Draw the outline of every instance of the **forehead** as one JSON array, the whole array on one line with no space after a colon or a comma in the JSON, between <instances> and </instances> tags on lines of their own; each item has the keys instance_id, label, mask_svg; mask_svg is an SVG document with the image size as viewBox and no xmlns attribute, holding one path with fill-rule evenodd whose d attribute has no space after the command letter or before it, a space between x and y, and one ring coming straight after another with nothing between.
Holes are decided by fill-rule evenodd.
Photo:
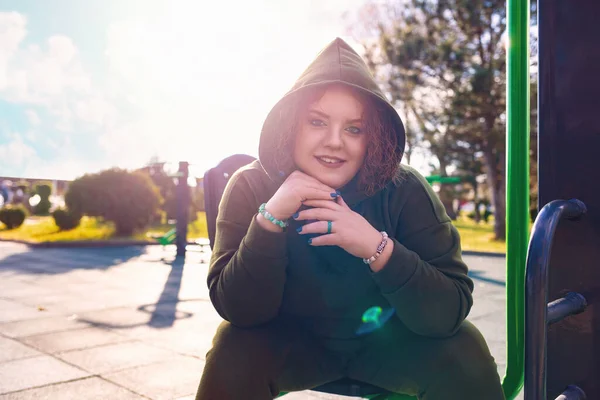
<instances>
[{"instance_id":1,"label":"forehead","mask_svg":"<svg viewBox=\"0 0 600 400\"><path fill-rule=\"evenodd\" d=\"M310 108L324 112L332 116L340 115L359 118L362 115L364 108L361 98L351 89L344 85L331 85L326 88L322 95L311 104Z\"/></svg>"}]
</instances>

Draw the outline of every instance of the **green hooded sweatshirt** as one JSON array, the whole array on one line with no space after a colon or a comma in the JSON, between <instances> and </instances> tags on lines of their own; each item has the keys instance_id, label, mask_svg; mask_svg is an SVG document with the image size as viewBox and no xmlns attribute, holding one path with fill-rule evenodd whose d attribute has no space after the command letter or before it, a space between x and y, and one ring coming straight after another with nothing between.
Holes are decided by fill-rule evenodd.
<instances>
[{"instance_id":1,"label":"green hooded sweatshirt","mask_svg":"<svg viewBox=\"0 0 600 400\"><path fill-rule=\"evenodd\" d=\"M392 255L383 269L375 273L360 259L335 246L313 247L307 243L307 238L296 232L296 220L283 233L264 230L255 220L260 204L267 202L287 177L287 173L277 169L275 144L279 138L280 118L287 114L282 111L293 97L307 88L330 83L343 83L375 97L389 112L399 139L397 151L403 153L406 134L399 116L383 95L363 60L348 44L338 38L323 49L290 90L273 108L264 122L259 149L259 160L237 171L229 181L219 207L216 234L208 275L208 285L212 303L223 318L236 326L252 327L280 318L323 338L347 339L356 337L365 311L373 307L394 311L394 315L413 333L433 337L444 337L454 334L468 314L472 305L473 283L467 275L468 269L461 257L460 238L438 197L423 177L413 169L403 165L398 167L398 177L372 196L360 192L354 180L341 189L342 196L348 205L380 231L386 231L394 242Z\"/></svg>"}]
</instances>

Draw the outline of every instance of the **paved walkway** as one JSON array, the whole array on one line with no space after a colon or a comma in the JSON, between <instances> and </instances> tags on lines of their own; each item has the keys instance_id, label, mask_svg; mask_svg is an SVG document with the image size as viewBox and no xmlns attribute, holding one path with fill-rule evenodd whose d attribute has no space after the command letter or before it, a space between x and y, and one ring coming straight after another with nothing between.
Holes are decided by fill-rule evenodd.
<instances>
[{"instance_id":1,"label":"paved walkway","mask_svg":"<svg viewBox=\"0 0 600 400\"><path fill-rule=\"evenodd\" d=\"M67 400L72 399L193 399L204 362L204 357L220 318L212 308L205 283L208 254L190 250L184 264L174 261L174 248L155 246L145 247L78 249L31 249L23 245L0 242L0 400L33 399ZM475 305L469 318L482 330L498 363L500 375L504 375L505 363L504 258L467 256L476 284ZM342 397L307 391L286 396L290 400L338 399Z\"/></svg>"}]
</instances>

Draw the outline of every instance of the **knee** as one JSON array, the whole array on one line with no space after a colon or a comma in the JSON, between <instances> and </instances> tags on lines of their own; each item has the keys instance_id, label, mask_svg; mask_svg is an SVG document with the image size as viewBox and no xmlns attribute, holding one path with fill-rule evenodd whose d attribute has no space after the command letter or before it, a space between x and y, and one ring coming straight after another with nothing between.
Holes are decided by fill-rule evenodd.
<instances>
[{"instance_id":1,"label":"knee","mask_svg":"<svg viewBox=\"0 0 600 400\"><path fill-rule=\"evenodd\" d=\"M278 342L275 334L269 327L257 328L243 328L237 327L225 321L219 327L213 339L213 343L212 347L207 354L207 360L217 364L230 365L232 362L238 365L251 364L258 359L266 359L270 358L277 347Z\"/></svg>"},{"instance_id":2,"label":"knee","mask_svg":"<svg viewBox=\"0 0 600 400\"><path fill-rule=\"evenodd\" d=\"M452 368L459 379L461 378L466 380L481 379L484 377L497 377L497 366L493 357L485 340L477 328L466 320L455 335L447 339L444 348L442 352L445 356L448 367Z\"/></svg>"}]
</instances>

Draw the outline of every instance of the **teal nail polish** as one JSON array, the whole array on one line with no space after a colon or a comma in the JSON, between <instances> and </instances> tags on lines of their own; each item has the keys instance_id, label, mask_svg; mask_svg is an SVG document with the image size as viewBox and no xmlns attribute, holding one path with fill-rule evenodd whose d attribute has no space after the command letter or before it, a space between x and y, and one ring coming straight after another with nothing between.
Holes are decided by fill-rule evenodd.
<instances>
[{"instance_id":1,"label":"teal nail polish","mask_svg":"<svg viewBox=\"0 0 600 400\"><path fill-rule=\"evenodd\" d=\"M309 246L312 242L312 238L309 238L307 242L308 242Z\"/></svg>"},{"instance_id":2,"label":"teal nail polish","mask_svg":"<svg viewBox=\"0 0 600 400\"><path fill-rule=\"evenodd\" d=\"M341 196L341 192L338 190L336 190L337 196Z\"/></svg>"},{"instance_id":3,"label":"teal nail polish","mask_svg":"<svg viewBox=\"0 0 600 400\"><path fill-rule=\"evenodd\" d=\"M330 194L332 198L336 198L338 195L338 193L336 192L334 192Z\"/></svg>"},{"instance_id":4,"label":"teal nail polish","mask_svg":"<svg viewBox=\"0 0 600 400\"><path fill-rule=\"evenodd\" d=\"M302 230L302 226L296 229L299 234Z\"/></svg>"},{"instance_id":5,"label":"teal nail polish","mask_svg":"<svg viewBox=\"0 0 600 400\"><path fill-rule=\"evenodd\" d=\"M294 213L292 217L295 219L298 218L299 214L297 211L296 213Z\"/></svg>"}]
</instances>

